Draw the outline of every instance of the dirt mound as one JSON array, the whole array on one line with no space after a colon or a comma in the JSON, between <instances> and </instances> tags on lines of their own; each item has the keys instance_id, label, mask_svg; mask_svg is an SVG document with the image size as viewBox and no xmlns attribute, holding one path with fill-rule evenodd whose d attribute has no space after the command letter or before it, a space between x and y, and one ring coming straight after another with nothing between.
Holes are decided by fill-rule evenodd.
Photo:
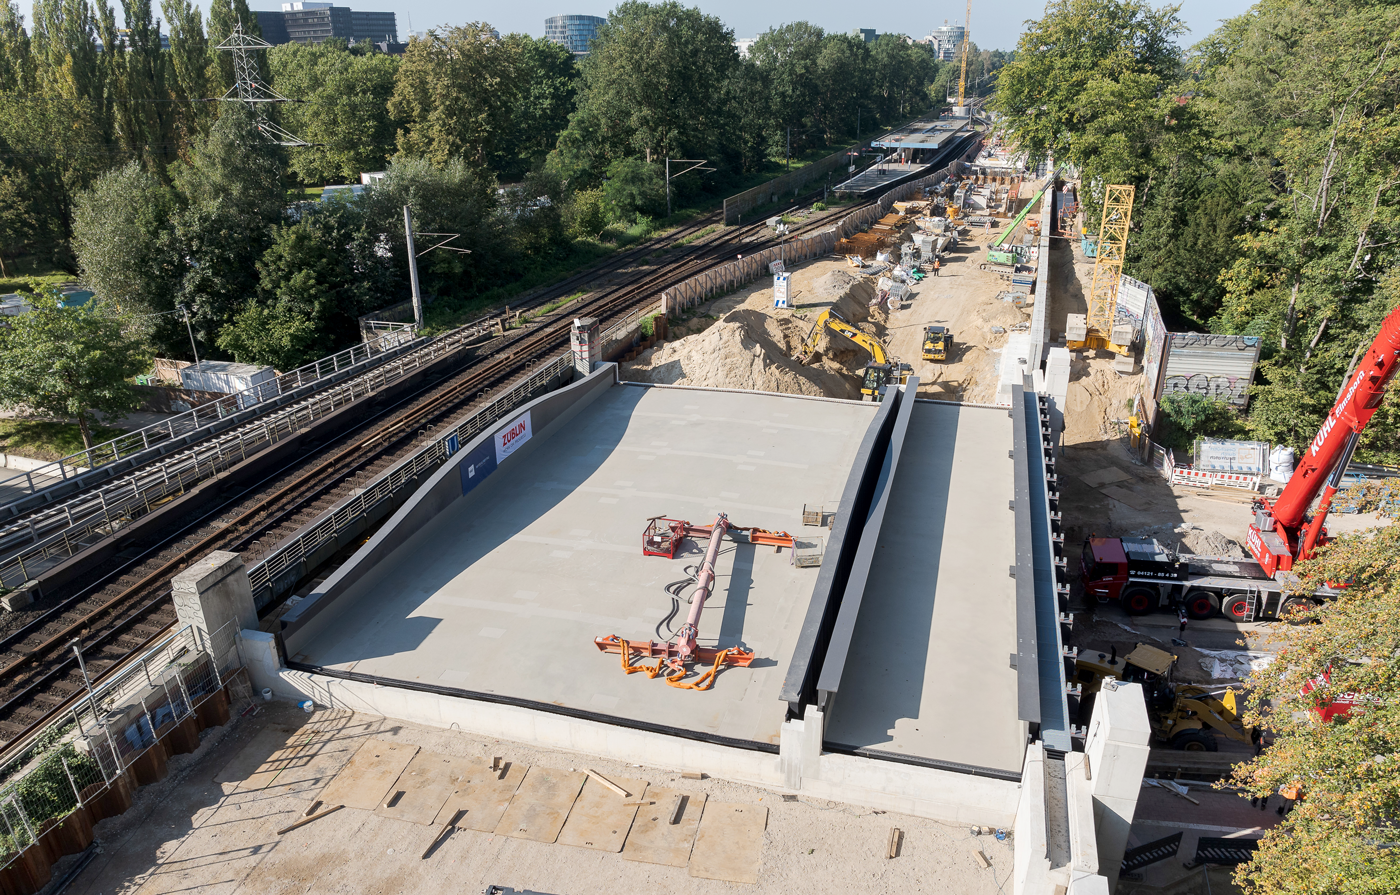
<instances>
[{"instance_id":1,"label":"dirt mound","mask_svg":"<svg viewBox=\"0 0 1400 895\"><path fill-rule=\"evenodd\" d=\"M1185 551L1200 556L1211 556L1233 558L1244 558L1246 554L1242 546L1234 540L1218 531L1200 528L1187 523L1178 526L1162 525L1146 527L1130 533L1129 537L1144 538L1154 538L1163 545L1174 549L1179 547Z\"/></svg>"},{"instance_id":2,"label":"dirt mound","mask_svg":"<svg viewBox=\"0 0 1400 895\"><path fill-rule=\"evenodd\" d=\"M647 351L634 362L623 365L623 377L634 381L774 392L855 399L860 397L856 379L832 370L828 362L805 367L791 358L791 353L807 332L803 321L789 318L776 318L753 309L736 309L702 332Z\"/></svg>"},{"instance_id":3,"label":"dirt mound","mask_svg":"<svg viewBox=\"0 0 1400 895\"><path fill-rule=\"evenodd\" d=\"M1066 445L1100 441L1118 435L1122 429L1114 420L1126 421L1131 413L1132 401L1141 386L1141 373L1125 377L1113 371L1111 360L1095 358L1092 362L1075 356L1071 363L1071 380L1067 395L1067 408L1063 441Z\"/></svg>"}]
</instances>

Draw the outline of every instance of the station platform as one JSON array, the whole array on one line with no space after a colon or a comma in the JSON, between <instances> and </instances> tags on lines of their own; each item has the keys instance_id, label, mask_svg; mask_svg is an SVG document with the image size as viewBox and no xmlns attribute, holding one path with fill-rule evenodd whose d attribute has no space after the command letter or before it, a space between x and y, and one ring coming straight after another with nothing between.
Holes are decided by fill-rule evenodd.
<instances>
[{"instance_id":1,"label":"station platform","mask_svg":"<svg viewBox=\"0 0 1400 895\"><path fill-rule=\"evenodd\" d=\"M872 147L894 150L941 149L970 129L971 121L965 118L956 119L921 119L885 134L871 141Z\"/></svg>"},{"instance_id":2,"label":"station platform","mask_svg":"<svg viewBox=\"0 0 1400 895\"><path fill-rule=\"evenodd\" d=\"M833 192L860 195L875 192L882 192L893 184L910 177L932 172L937 169L933 164L887 162L870 168L833 188Z\"/></svg>"}]
</instances>

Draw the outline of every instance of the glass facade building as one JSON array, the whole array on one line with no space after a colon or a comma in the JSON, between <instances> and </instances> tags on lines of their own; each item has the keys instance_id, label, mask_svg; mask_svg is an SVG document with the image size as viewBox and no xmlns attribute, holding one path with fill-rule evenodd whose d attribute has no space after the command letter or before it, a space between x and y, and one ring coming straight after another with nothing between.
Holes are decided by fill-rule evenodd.
<instances>
[{"instance_id":1,"label":"glass facade building","mask_svg":"<svg viewBox=\"0 0 1400 895\"><path fill-rule=\"evenodd\" d=\"M964 26L944 26L933 29L927 38L933 45L940 61L949 62L955 60L960 52L964 38L965 30Z\"/></svg>"},{"instance_id":2,"label":"glass facade building","mask_svg":"<svg viewBox=\"0 0 1400 895\"><path fill-rule=\"evenodd\" d=\"M587 15L561 15L547 18L545 34L546 39L564 46L576 55L587 55L590 44L599 29L607 20L602 17Z\"/></svg>"},{"instance_id":3,"label":"glass facade building","mask_svg":"<svg viewBox=\"0 0 1400 895\"><path fill-rule=\"evenodd\" d=\"M281 12L257 11L256 15L264 40L273 45L288 43L318 43L330 38L341 38L357 42L397 41L396 15L391 12L363 12L314 0L302 2L283 3Z\"/></svg>"}]
</instances>

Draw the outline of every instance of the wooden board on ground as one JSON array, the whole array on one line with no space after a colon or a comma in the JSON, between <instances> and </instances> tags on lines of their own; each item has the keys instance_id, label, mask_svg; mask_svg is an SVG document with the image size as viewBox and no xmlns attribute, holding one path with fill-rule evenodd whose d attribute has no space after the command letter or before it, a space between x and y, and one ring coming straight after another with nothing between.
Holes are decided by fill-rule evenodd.
<instances>
[{"instance_id":1,"label":"wooden board on ground","mask_svg":"<svg viewBox=\"0 0 1400 895\"><path fill-rule=\"evenodd\" d=\"M457 758L430 752L419 752L410 762L374 810L381 816L427 825L433 824L443 804L478 762L464 758Z\"/></svg>"},{"instance_id":2,"label":"wooden board on ground","mask_svg":"<svg viewBox=\"0 0 1400 895\"><path fill-rule=\"evenodd\" d=\"M708 803L705 808L689 864L690 876L755 885L758 881L767 815L767 807L733 803Z\"/></svg>"},{"instance_id":3,"label":"wooden board on ground","mask_svg":"<svg viewBox=\"0 0 1400 895\"><path fill-rule=\"evenodd\" d=\"M418 751L418 746L392 743L370 738L318 796L327 807L340 804L347 807L373 810L382 802L391 787Z\"/></svg>"},{"instance_id":4,"label":"wooden board on ground","mask_svg":"<svg viewBox=\"0 0 1400 895\"><path fill-rule=\"evenodd\" d=\"M629 793L627 797L621 796L593 777L589 777L575 802L557 841L561 844L594 849L616 853L621 850L639 807L636 802L650 799L645 793L647 781L610 776L611 781ZM639 806L650 810L658 806Z\"/></svg>"},{"instance_id":5,"label":"wooden board on ground","mask_svg":"<svg viewBox=\"0 0 1400 895\"><path fill-rule=\"evenodd\" d=\"M466 815L456 824L460 828L483 832L493 832L504 814L529 767L516 762L505 762L504 772L491 770L488 764L478 760L471 764L467 774L441 808L434 822L439 825L449 823L459 810L466 810Z\"/></svg>"},{"instance_id":6,"label":"wooden board on ground","mask_svg":"<svg viewBox=\"0 0 1400 895\"><path fill-rule=\"evenodd\" d=\"M1079 477L1092 487L1099 488L1105 485L1128 480L1133 477L1115 466L1110 465Z\"/></svg>"},{"instance_id":7,"label":"wooden board on ground","mask_svg":"<svg viewBox=\"0 0 1400 895\"><path fill-rule=\"evenodd\" d=\"M495 831L497 834L546 843L554 843L587 776L585 773L534 766L530 768Z\"/></svg>"},{"instance_id":8,"label":"wooden board on ground","mask_svg":"<svg viewBox=\"0 0 1400 895\"><path fill-rule=\"evenodd\" d=\"M1113 485L1098 489L1100 493L1124 504L1133 509L1140 510L1144 508L1144 502L1141 497L1123 488Z\"/></svg>"},{"instance_id":9,"label":"wooden board on ground","mask_svg":"<svg viewBox=\"0 0 1400 895\"><path fill-rule=\"evenodd\" d=\"M621 854L624 859L655 864L683 867L688 863L705 803L705 794L658 787L649 787L646 796L647 801L656 801L654 805L642 806L635 818ZM687 797L678 823L671 824L677 796Z\"/></svg>"}]
</instances>

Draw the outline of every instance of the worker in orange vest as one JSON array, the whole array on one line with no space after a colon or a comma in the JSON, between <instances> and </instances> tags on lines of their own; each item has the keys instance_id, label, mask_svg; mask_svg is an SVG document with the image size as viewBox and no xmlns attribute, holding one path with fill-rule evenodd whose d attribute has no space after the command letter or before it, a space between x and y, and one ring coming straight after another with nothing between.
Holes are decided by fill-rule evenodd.
<instances>
[{"instance_id":1,"label":"worker in orange vest","mask_svg":"<svg viewBox=\"0 0 1400 895\"><path fill-rule=\"evenodd\" d=\"M941 261L936 257L933 262L933 273L935 277L939 276Z\"/></svg>"}]
</instances>

